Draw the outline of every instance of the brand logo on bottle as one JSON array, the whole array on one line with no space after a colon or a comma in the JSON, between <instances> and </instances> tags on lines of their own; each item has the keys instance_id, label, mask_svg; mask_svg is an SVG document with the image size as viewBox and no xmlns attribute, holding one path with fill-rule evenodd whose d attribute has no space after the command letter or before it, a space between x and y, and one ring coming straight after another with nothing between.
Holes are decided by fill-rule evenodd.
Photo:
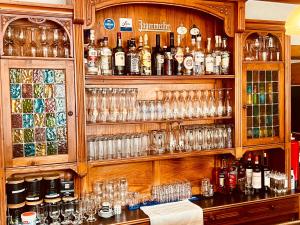
<instances>
[{"instance_id":1,"label":"brand logo on bottle","mask_svg":"<svg viewBox=\"0 0 300 225\"><path fill-rule=\"evenodd\" d=\"M132 18L120 18L120 31L132 32L133 28L132 30L133 27L132 22Z\"/></svg>"},{"instance_id":2,"label":"brand logo on bottle","mask_svg":"<svg viewBox=\"0 0 300 225\"><path fill-rule=\"evenodd\" d=\"M167 22L157 23L146 23L141 20L139 20L139 29L138 29L141 33L142 31L153 32L171 32L171 25L166 23Z\"/></svg>"},{"instance_id":3,"label":"brand logo on bottle","mask_svg":"<svg viewBox=\"0 0 300 225\"><path fill-rule=\"evenodd\" d=\"M110 18L107 18L105 19L103 25L104 23L104 28L107 30L113 30L115 27L115 21L114 20Z\"/></svg>"}]
</instances>

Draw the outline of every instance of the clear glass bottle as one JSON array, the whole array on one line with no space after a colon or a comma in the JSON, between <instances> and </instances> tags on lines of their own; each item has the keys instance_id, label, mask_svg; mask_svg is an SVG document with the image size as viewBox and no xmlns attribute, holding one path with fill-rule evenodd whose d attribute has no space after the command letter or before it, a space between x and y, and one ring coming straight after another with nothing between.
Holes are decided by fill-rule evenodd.
<instances>
[{"instance_id":1,"label":"clear glass bottle","mask_svg":"<svg viewBox=\"0 0 300 225\"><path fill-rule=\"evenodd\" d=\"M184 91L182 90L179 91L178 104L178 118L183 119L185 118L186 114L186 100L184 96Z\"/></svg>"},{"instance_id":2,"label":"clear glass bottle","mask_svg":"<svg viewBox=\"0 0 300 225\"><path fill-rule=\"evenodd\" d=\"M174 74L177 75L183 75L183 66L184 52L183 47L181 45L181 35L178 35L177 38L177 46L175 50L174 59Z\"/></svg>"},{"instance_id":3,"label":"clear glass bottle","mask_svg":"<svg viewBox=\"0 0 300 225\"><path fill-rule=\"evenodd\" d=\"M222 117L224 114L224 110L225 112L223 102L223 90L221 89L218 90L217 106L217 115L218 117Z\"/></svg>"},{"instance_id":4,"label":"clear glass bottle","mask_svg":"<svg viewBox=\"0 0 300 225\"><path fill-rule=\"evenodd\" d=\"M222 44L221 57L221 74L227 75L229 74L230 62L230 53L228 49L227 43L227 39L225 36L222 40Z\"/></svg>"},{"instance_id":5,"label":"clear glass bottle","mask_svg":"<svg viewBox=\"0 0 300 225\"><path fill-rule=\"evenodd\" d=\"M102 38L98 40L98 46L97 50L98 62L97 61L98 67L98 75L102 75L101 66L101 53L103 46L103 38Z\"/></svg>"},{"instance_id":6,"label":"clear glass bottle","mask_svg":"<svg viewBox=\"0 0 300 225\"><path fill-rule=\"evenodd\" d=\"M103 46L100 51L100 61L101 75L112 75L112 51L108 46L108 37L104 37L103 40Z\"/></svg>"},{"instance_id":7,"label":"clear glass bottle","mask_svg":"<svg viewBox=\"0 0 300 225\"><path fill-rule=\"evenodd\" d=\"M148 36L146 33L144 36L144 45L141 51L141 67L140 72L141 70L141 75L147 75L147 76L151 75L152 71L151 70L151 50L149 45L148 44Z\"/></svg>"},{"instance_id":8,"label":"clear glass bottle","mask_svg":"<svg viewBox=\"0 0 300 225\"><path fill-rule=\"evenodd\" d=\"M208 109L209 111L208 116L212 117L216 116L216 110L215 101L214 90L210 90L209 93L210 93L209 96L208 105Z\"/></svg>"},{"instance_id":9,"label":"clear glass bottle","mask_svg":"<svg viewBox=\"0 0 300 225\"><path fill-rule=\"evenodd\" d=\"M197 36L196 43L196 49L194 51L194 75L201 75L205 74L205 57L204 52L201 47L201 36Z\"/></svg>"},{"instance_id":10,"label":"clear glass bottle","mask_svg":"<svg viewBox=\"0 0 300 225\"><path fill-rule=\"evenodd\" d=\"M207 38L207 46L205 56L205 74L211 75L212 73L213 75L214 69L214 59L212 55L211 42L211 38Z\"/></svg>"},{"instance_id":11,"label":"clear glass bottle","mask_svg":"<svg viewBox=\"0 0 300 225\"><path fill-rule=\"evenodd\" d=\"M137 49L136 50L135 40L130 40L129 50L128 51L126 55L126 59L127 63L126 65L127 69L126 70L128 75L138 75L140 74L139 67L140 62L139 61L139 55Z\"/></svg>"},{"instance_id":12,"label":"clear glass bottle","mask_svg":"<svg viewBox=\"0 0 300 225\"><path fill-rule=\"evenodd\" d=\"M212 53L214 60L214 66L213 73L217 75L221 74L221 56L220 41L221 37L217 35L215 37L215 49L213 51L213 55Z\"/></svg>"},{"instance_id":13,"label":"clear glass bottle","mask_svg":"<svg viewBox=\"0 0 300 225\"><path fill-rule=\"evenodd\" d=\"M117 45L113 50L113 70L114 75L124 75L125 73L125 52L123 46L122 48L122 43L121 32L118 32L117 35Z\"/></svg>"},{"instance_id":14,"label":"clear glass bottle","mask_svg":"<svg viewBox=\"0 0 300 225\"><path fill-rule=\"evenodd\" d=\"M230 98L230 93L229 89L226 90L225 103L225 112L226 112L225 116L230 117L232 116L232 108Z\"/></svg>"},{"instance_id":15,"label":"clear glass bottle","mask_svg":"<svg viewBox=\"0 0 300 225\"><path fill-rule=\"evenodd\" d=\"M188 47L187 46L185 51L183 63L184 67L184 75L192 75L193 73L194 63L193 56L190 51L190 48Z\"/></svg>"},{"instance_id":16,"label":"clear glass bottle","mask_svg":"<svg viewBox=\"0 0 300 225\"><path fill-rule=\"evenodd\" d=\"M88 47L88 51L87 66L87 70L88 74L92 74L96 75L98 73L97 58L97 52L95 42L95 32L94 30L90 30L90 41Z\"/></svg>"}]
</instances>

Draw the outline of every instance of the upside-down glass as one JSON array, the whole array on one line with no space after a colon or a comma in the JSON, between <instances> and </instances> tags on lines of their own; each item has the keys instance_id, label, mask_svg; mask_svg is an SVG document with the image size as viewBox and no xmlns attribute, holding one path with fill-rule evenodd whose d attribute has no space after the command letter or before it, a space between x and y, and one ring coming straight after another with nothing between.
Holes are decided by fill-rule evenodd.
<instances>
[{"instance_id":1,"label":"upside-down glass","mask_svg":"<svg viewBox=\"0 0 300 225\"><path fill-rule=\"evenodd\" d=\"M63 202L61 205L61 215L62 215L64 219L61 223L62 224L69 224L73 221L70 220L70 216L71 216L74 210L74 206L73 203L68 201L69 202Z\"/></svg>"},{"instance_id":2,"label":"upside-down glass","mask_svg":"<svg viewBox=\"0 0 300 225\"><path fill-rule=\"evenodd\" d=\"M96 206L95 201L93 198L87 198L86 201L86 213L88 216L87 221L90 222L95 222L96 220L95 216L97 208L96 210Z\"/></svg>"},{"instance_id":3,"label":"upside-down glass","mask_svg":"<svg viewBox=\"0 0 300 225\"><path fill-rule=\"evenodd\" d=\"M60 223L58 221L60 214L60 205L58 204L50 204L48 207L49 213L49 217L54 221L50 224L53 225L60 225Z\"/></svg>"},{"instance_id":4,"label":"upside-down glass","mask_svg":"<svg viewBox=\"0 0 300 225\"><path fill-rule=\"evenodd\" d=\"M42 205L38 205L37 208L37 217L40 222L40 225L44 225L46 224L45 222L48 215L48 211L46 205L44 204L40 204Z\"/></svg>"}]
</instances>

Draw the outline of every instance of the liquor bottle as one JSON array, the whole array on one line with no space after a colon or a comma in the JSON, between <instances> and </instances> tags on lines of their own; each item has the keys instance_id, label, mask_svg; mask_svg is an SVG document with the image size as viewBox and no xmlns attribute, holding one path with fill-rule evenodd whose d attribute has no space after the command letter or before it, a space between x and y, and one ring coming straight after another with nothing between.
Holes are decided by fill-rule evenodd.
<instances>
[{"instance_id":1,"label":"liquor bottle","mask_svg":"<svg viewBox=\"0 0 300 225\"><path fill-rule=\"evenodd\" d=\"M194 75L201 75L205 74L205 63L204 65L205 59L204 61L205 57L204 52L201 47L201 36L197 36L196 42L197 46L194 52Z\"/></svg>"},{"instance_id":2,"label":"liquor bottle","mask_svg":"<svg viewBox=\"0 0 300 225\"><path fill-rule=\"evenodd\" d=\"M211 44L211 38L207 38L207 46L205 58L205 73L208 74L213 74L214 70L214 59L212 55Z\"/></svg>"},{"instance_id":3,"label":"liquor bottle","mask_svg":"<svg viewBox=\"0 0 300 225\"><path fill-rule=\"evenodd\" d=\"M141 75L151 75L151 50L148 44L148 36L146 33L144 36L144 43L143 47L141 51L141 67L140 72L141 70Z\"/></svg>"},{"instance_id":4,"label":"liquor bottle","mask_svg":"<svg viewBox=\"0 0 300 225\"><path fill-rule=\"evenodd\" d=\"M156 34L156 46L153 51L152 54L152 74L155 75L164 75L164 55L160 46L160 35L158 34Z\"/></svg>"},{"instance_id":5,"label":"liquor bottle","mask_svg":"<svg viewBox=\"0 0 300 225\"><path fill-rule=\"evenodd\" d=\"M221 37L217 35L215 37L215 48L212 54L212 55L214 59L213 73L217 75L219 75L221 70L220 71L221 67L221 56L220 43L220 39Z\"/></svg>"},{"instance_id":6,"label":"liquor bottle","mask_svg":"<svg viewBox=\"0 0 300 225\"><path fill-rule=\"evenodd\" d=\"M227 43L227 39L225 36L222 40L222 44L221 57L221 74L227 75L228 73L229 75L230 59L230 51L229 53Z\"/></svg>"},{"instance_id":7,"label":"liquor bottle","mask_svg":"<svg viewBox=\"0 0 300 225\"><path fill-rule=\"evenodd\" d=\"M98 63L98 75L102 75L101 66L101 52L104 44L103 42L103 38L102 38L98 40L98 46L97 51L98 61L97 65Z\"/></svg>"},{"instance_id":8,"label":"liquor bottle","mask_svg":"<svg viewBox=\"0 0 300 225\"><path fill-rule=\"evenodd\" d=\"M121 32L118 32L117 35L117 44L116 48L113 49L113 67L114 75L124 75L125 73L125 52L122 46L122 43Z\"/></svg>"},{"instance_id":9,"label":"liquor bottle","mask_svg":"<svg viewBox=\"0 0 300 225\"><path fill-rule=\"evenodd\" d=\"M190 52L190 51L189 47L186 47L186 51L185 51L183 63L184 69L184 75L191 75L193 74L193 70L194 66L193 56Z\"/></svg>"},{"instance_id":10,"label":"liquor bottle","mask_svg":"<svg viewBox=\"0 0 300 225\"><path fill-rule=\"evenodd\" d=\"M174 59L174 74L177 75L183 75L183 65L184 51L181 45L181 35L178 35L177 38L177 46L175 50Z\"/></svg>"},{"instance_id":11,"label":"liquor bottle","mask_svg":"<svg viewBox=\"0 0 300 225\"><path fill-rule=\"evenodd\" d=\"M246 183L245 187L246 189L246 193L250 194L252 191L252 178L253 172L252 157L251 153L249 153L247 158L246 171Z\"/></svg>"},{"instance_id":12,"label":"liquor bottle","mask_svg":"<svg viewBox=\"0 0 300 225\"><path fill-rule=\"evenodd\" d=\"M295 176L293 168L291 170L291 190L295 190L295 185L296 187L295 182Z\"/></svg>"},{"instance_id":13,"label":"liquor bottle","mask_svg":"<svg viewBox=\"0 0 300 225\"><path fill-rule=\"evenodd\" d=\"M254 194L259 194L261 191L262 185L261 180L262 174L261 167L259 161L259 157L257 154L255 157L254 167L253 165L252 181L252 185Z\"/></svg>"},{"instance_id":14,"label":"liquor bottle","mask_svg":"<svg viewBox=\"0 0 300 225\"><path fill-rule=\"evenodd\" d=\"M226 185L227 181L226 183L227 175L227 163L226 159L222 159L221 164L221 166L219 170L218 175L217 186L218 184L217 192L224 194L226 193L225 183Z\"/></svg>"},{"instance_id":15,"label":"liquor bottle","mask_svg":"<svg viewBox=\"0 0 300 225\"><path fill-rule=\"evenodd\" d=\"M170 44L168 48L168 49L172 54L174 56L176 49L174 43L175 42L174 38L174 34L172 31L170 34Z\"/></svg>"},{"instance_id":16,"label":"liquor bottle","mask_svg":"<svg viewBox=\"0 0 300 225\"><path fill-rule=\"evenodd\" d=\"M264 158L263 156L262 175L262 191L266 192L269 191L270 187L270 171L268 165L268 161L267 154L265 151L263 154Z\"/></svg>"},{"instance_id":17,"label":"liquor bottle","mask_svg":"<svg viewBox=\"0 0 300 225\"><path fill-rule=\"evenodd\" d=\"M173 75L174 73L174 57L175 53L174 38L174 34L172 31L170 34L170 44L166 49L165 47L163 51L164 53L164 71L165 75Z\"/></svg>"},{"instance_id":18,"label":"liquor bottle","mask_svg":"<svg viewBox=\"0 0 300 225\"><path fill-rule=\"evenodd\" d=\"M94 30L90 30L90 41L88 47L87 67L87 72L90 74L95 74L95 76L98 72L97 59L97 52L95 44L95 32Z\"/></svg>"},{"instance_id":19,"label":"liquor bottle","mask_svg":"<svg viewBox=\"0 0 300 225\"><path fill-rule=\"evenodd\" d=\"M238 164L238 168L237 183L238 188L240 192L244 193L245 191L246 175L246 169L243 163L242 159L241 159Z\"/></svg>"},{"instance_id":20,"label":"liquor bottle","mask_svg":"<svg viewBox=\"0 0 300 225\"><path fill-rule=\"evenodd\" d=\"M108 37L104 37L103 40L103 46L100 51L100 63L101 75L112 75L112 52L110 48L108 46Z\"/></svg>"},{"instance_id":21,"label":"liquor bottle","mask_svg":"<svg viewBox=\"0 0 300 225\"><path fill-rule=\"evenodd\" d=\"M128 75L138 75L140 74L139 67L140 63L139 62L139 56L138 52L136 48L135 40L133 39L130 40L129 49L126 55L126 70Z\"/></svg>"},{"instance_id":22,"label":"liquor bottle","mask_svg":"<svg viewBox=\"0 0 300 225\"><path fill-rule=\"evenodd\" d=\"M232 162L229 168L228 169L228 173L227 186L227 190L229 194L231 194L236 191L237 183L237 167L235 163L236 162Z\"/></svg>"}]
</instances>

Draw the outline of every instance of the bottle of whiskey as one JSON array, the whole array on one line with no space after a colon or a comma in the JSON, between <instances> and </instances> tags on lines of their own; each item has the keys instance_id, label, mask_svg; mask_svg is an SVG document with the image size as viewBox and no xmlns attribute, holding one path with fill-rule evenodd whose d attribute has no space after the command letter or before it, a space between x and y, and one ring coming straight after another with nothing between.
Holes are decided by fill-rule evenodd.
<instances>
[{"instance_id":1,"label":"bottle of whiskey","mask_svg":"<svg viewBox=\"0 0 300 225\"><path fill-rule=\"evenodd\" d=\"M177 46L175 50L174 59L174 74L177 75L183 75L183 65L184 51L181 45L181 35L178 35L177 38Z\"/></svg>"},{"instance_id":2,"label":"bottle of whiskey","mask_svg":"<svg viewBox=\"0 0 300 225\"><path fill-rule=\"evenodd\" d=\"M97 75L98 71L97 58L97 50L95 44L95 32L94 30L90 30L90 41L88 47L87 67L87 69L88 74L90 74Z\"/></svg>"},{"instance_id":3,"label":"bottle of whiskey","mask_svg":"<svg viewBox=\"0 0 300 225\"><path fill-rule=\"evenodd\" d=\"M131 39L129 45L129 49L126 55L126 70L128 75L138 75L140 74L139 67L139 56L138 52L136 48L135 40L133 39Z\"/></svg>"},{"instance_id":4,"label":"bottle of whiskey","mask_svg":"<svg viewBox=\"0 0 300 225\"><path fill-rule=\"evenodd\" d=\"M217 75L222 74L220 73L221 65L221 56L220 41L221 37L217 35L215 37L215 48L212 55L213 55L214 61L214 66L213 73Z\"/></svg>"},{"instance_id":5,"label":"bottle of whiskey","mask_svg":"<svg viewBox=\"0 0 300 225\"><path fill-rule=\"evenodd\" d=\"M156 46L153 51L152 54L152 74L155 75L164 75L164 55L160 46L160 35L158 34L156 34Z\"/></svg>"},{"instance_id":6,"label":"bottle of whiskey","mask_svg":"<svg viewBox=\"0 0 300 225\"><path fill-rule=\"evenodd\" d=\"M148 44L148 36L146 33L144 36L144 45L141 51L141 67L140 72L141 70L141 75L147 75L147 76L151 75L151 50L149 45Z\"/></svg>"},{"instance_id":7,"label":"bottle of whiskey","mask_svg":"<svg viewBox=\"0 0 300 225\"><path fill-rule=\"evenodd\" d=\"M246 168L244 166L242 159L241 159L238 164L239 165L238 168L237 183L239 191L243 193L245 192L246 175Z\"/></svg>"},{"instance_id":8,"label":"bottle of whiskey","mask_svg":"<svg viewBox=\"0 0 300 225\"><path fill-rule=\"evenodd\" d=\"M261 167L259 161L259 157L257 154L255 157L254 167L253 168L252 181L252 185L254 194L259 194L261 191L262 185L261 180L262 174Z\"/></svg>"},{"instance_id":9,"label":"bottle of whiskey","mask_svg":"<svg viewBox=\"0 0 300 225\"><path fill-rule=\"evenodd\" d=\"M103 42L103 46L100 51L100 65L101 75L112 75L112 52L110 48L108 46L108 37L104 37Z\"/></svg>"},{"instance_id":10,"label":"bottle of whiskey","mask_svg":"<svg viewBox=\"0 0 300 225\"><path fill-rule=\"evenodd\" d=\"M204 52L201 47L201 36L197 36L196 43L196 48L194 52L194 75L201 75L205 74L205 67L204 62L205 57Z\"/></svg>"},{"instance_id":11,"label":"bottle of whiskey","mask_svg":"<svg viewBox=\"0 0 300 225\"><path fill-rule=\"evenodd\" d=\"M222 40L222 44L221 57L221 74L227 75L228 73L229 75L230 59L230 51L229 53L227 43L227 39L225 36Z\"/></svg>"},{"instance_id":12,"label":"bottle of whiskey","mask_svg":"<svg viewBox=\"0 0 300 225\"><path fill-rule=\"evenodd\" d=\"M205 58L205 73L210 75L213 74L214 70L214 59L212 55L211 44L211 38L207 38L207 46Z\"/></svg>"},{"instance_id":13,"label":"bottle of whiskey","mask_svg":"<svg viewBox=\"0 0 300 225\"><path fill-rule=\"evenodd\" d=\"M183 63L184 69L184 75L192 75L193 73L194 63L193 56L190 51L189 47L186 47L186 51L185 51Z\"/></svg>"},{"instance_id":14,"label":"bottle of whiskey","mask_svg":"<svg viewBox=\"0 0 300 225\"><path fill-rule=\"evenodd\" d=\"M113 49L113 65L114 75L124 75L125 73L125 52L122 46L121 32L118 32L117 35L117 44L116 48Z\"/></svg>"}]
</instances>

